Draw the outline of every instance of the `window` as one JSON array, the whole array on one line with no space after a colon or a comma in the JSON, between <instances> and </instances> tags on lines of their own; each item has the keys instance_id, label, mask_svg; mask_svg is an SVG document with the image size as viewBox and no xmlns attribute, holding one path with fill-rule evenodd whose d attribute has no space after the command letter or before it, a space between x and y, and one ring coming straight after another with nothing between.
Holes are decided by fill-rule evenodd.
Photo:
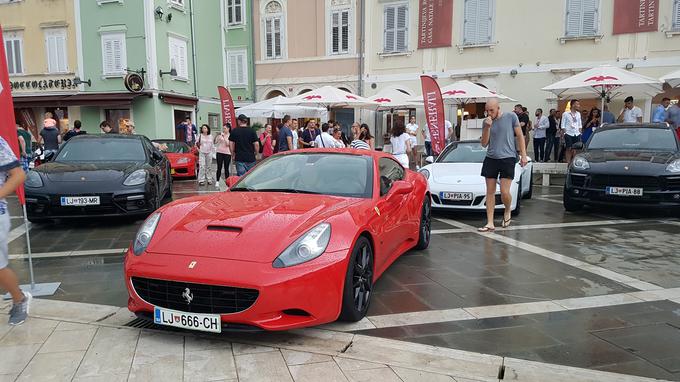
<instances>
[{"instance_id":1,"label":"window","mask_svg":"<svg viewBox=\"0 0 680 382\"><path fill-rule=\"evenodd\" d=\"M228 82L230 86L243 86L247 85L247 53L244 49L243 51L233 51L227 53L228 71Z\"/></svg>"},{"instance_id":2,"label":"window","mask_svg":"<svg viewBox=\"0 0 680 382\"><path fill-rule=\"evenodd\" d=\"M24 74L23 57L23 40L21 34L17 32L3 33L8 69L9 75Z\"/></svg>"},{"instance_id":3,"label":"window","mask_svg":"<svg viewBox=\"0 0 680 382\"><path fill-rule=\"evenodd\" d=\"M45 40L48 68L48 73L64 73L68 72L66 37L66 28L56 28L54 29L45 29Z\"/></svg>"},{"instance_id":4,"label":"window","mask_svg":"<svg viewBox=\"0 0 680 382\"><path fill-rule=\"evenodd\" d=\"M124 33L107 33L102 35L102 50L103 72L104 75L124 75L127 67L125 35Z\"/></svg>"},{"instance_id":5,"label":"window","mask_svg":"<svg viewBox=\"0 0 680 382\"><path fill-rule=\"evenodd\" d=\"M380 183L380 192L382 197L387 194L391 188L393 183L404 178L405 172L403 167L399 163L394 160L387 158L381 158L379 161Z\"/></svg>"},{"instance_id":6,"label":"window","mask_svg":"<svg viewBox=\"0 0 680 382\"><path fill-rule=\"evenodd\" d=\"M283 58L283 40L284 42L283 30L284 26L283 7L278 1L271 1L266 5L264 15L264 46L265 50L264 55L266 59L276 59Z\"/></svg>"},{"instance_id":7,"label":"window","mask_svg":"<svg viewBox=\"0 0 680 382\"><path fill-rule=\"evenodd\" d=\"M177 77L183 79L188 79L188 67L187 44L186 40L170 37L169 40L169 46L170 66L172 70L174 68L177 72Z\"/></svg>"},{"instance_id":8,"label":"window","mask_svg":"<svg viewBox=\"0 0 680 382\"><path fill-rule=\"evenodd\" d=\"M239 25L244 24L245 19L244 14L245 8L243 4L243 0L227 0L227 15L228 25L232 26L233 25Z\"/></svg>"},{"instance_id":9,"label":"window","mask_svg":"<svg viewBox=\"0 0 680 382\"><path fill-rule=\"evenodd\" d=\"M599 25L599 6L600 0L567 0L566 19L566 37L589 37L598 35Z\"/></svg>"},{"instance_id":10,"label":"window","mask_svg":"<svg viewBox=\"0 0 680 382\"><path fill-rule=\"evenodd\" d=\"M406 52L408 48L408 4L398 4L394 5L386 5L384 9L384 53L402 52Z\"/></svg>"},{"instance_id":11,"label":"window","mask_svg":"<svg viewBox=\"0 0 680 382\"><path fill-rule=\"evenodd\" d=\"M329 54L346 54L350 53L351 41L353 33L352 28L352 15L351 2L348 0L336 0L334 1L327 1L327 8L329 11L326 21L329 29L327 41L329 48Z\"/></svg>"},{"instance_id":12,"label":"window","mask_svg":"<svg viewBox=\"0 0 680 382\"><path fill-rule=\"evenodd\" d=\"M463 45L487 45L493 43L494 9L494 0L465 0L464 9Z\"/></svg>"},{"instance_id":13,"label":"window","mask_svg":"<svg viewBox=\"0 0 680 382\"><path fill-rule=\"evenodd\" d=\"M672 29L675 31L680 31L680 0L674 0L673 12L672 17Z\"/></svg>"},{"instance_id":14,"label":"window","mask_svg":"<svg viewBox=\"0 0 680 382\"><path fill-rule=\"evenodd\" d=\"M176 6L182 8L184 7L184 0L169 0L169 3L174 6Z\"/></svg>"}]
</instances>

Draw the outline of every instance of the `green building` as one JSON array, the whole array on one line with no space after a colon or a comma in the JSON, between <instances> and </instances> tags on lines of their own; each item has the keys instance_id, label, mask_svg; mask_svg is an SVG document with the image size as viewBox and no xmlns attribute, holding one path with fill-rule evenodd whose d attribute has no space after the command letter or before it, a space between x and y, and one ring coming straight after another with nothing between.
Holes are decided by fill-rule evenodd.
<instances>
[{"instance_id":1,"label":"green building","mask_svg":"<svg viewBox=\"0 0 680 382\"><path fill-rule=\"evenodd\" d=\"M75 0L78 19L79 50L81 54L80 76L84 82L91 81L91 85L82 85L84 93L92 93L92 97L81 105L81 119L86 130L96 132L101 121L109 121L114 128L123 130L127 120L133 121L137 132L152 138L177 138L175 126L188 115L197 126L208 124L215 131L221 127L221 119L217 87L221 85L229 87L237 104L252 102L253 76L249 0ZM130 92L125 85L125 77L130 73L140 74L144 80L144 89L140 92Z\"/></svg>"}]
</instances>

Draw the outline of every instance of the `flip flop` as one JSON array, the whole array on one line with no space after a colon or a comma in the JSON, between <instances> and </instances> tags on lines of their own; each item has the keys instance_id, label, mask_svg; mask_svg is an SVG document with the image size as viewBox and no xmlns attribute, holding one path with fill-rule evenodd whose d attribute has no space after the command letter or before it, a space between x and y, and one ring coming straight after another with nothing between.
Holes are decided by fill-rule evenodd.
<instances>
[{"instance_id":1,"label":"flip flop","mask_svg":"<svg viewBox=\"0 0 680 382\"><path fill-rule=\"evenodd\" d=\"M491 232L495 231L495 227L491 227L485 226L484 227L478 228L478 232Z\"/></svg>"},{"instance_id":2,"label":"flip flop","mask_svg":"<svg viewBox=\"0 0 680 382\"><path fill-rule=\"evenodd\" d=\"M511 217L510 219L505 220L505 218L502 223L502 228L506 228L510 226L510 224L512 221Z\"/></svg>"}]
</instances>

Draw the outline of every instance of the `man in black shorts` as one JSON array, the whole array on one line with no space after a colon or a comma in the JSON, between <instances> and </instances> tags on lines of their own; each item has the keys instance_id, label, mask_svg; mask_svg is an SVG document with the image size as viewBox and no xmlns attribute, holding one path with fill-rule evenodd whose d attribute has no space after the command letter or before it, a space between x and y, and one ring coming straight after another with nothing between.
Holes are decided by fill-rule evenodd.
<instances>
[{"instance_id":1,"label":"man in black shorts","mask_svg":"<svg viewBox=\"0 0 680 382\"><path fill-rule=\"evenodd\" d=\"M480 232L489 232L495 229L494 222L495 200L497 179L500 177L501 198L505 208L502 227L506 228L511 221L512 196L510 192L511 185L515 175L515 166L517 159L517 152L520 152L520 163L523 168L528 162L524 137L519 119L515 113L501 113L498 99L491 99L486 104L487 117L484 121L481 142L482 146L488 148L486 157L483 164L481 175L486 179L486 198L487 224L479 229Z\"/></svg>"}]
</instances>

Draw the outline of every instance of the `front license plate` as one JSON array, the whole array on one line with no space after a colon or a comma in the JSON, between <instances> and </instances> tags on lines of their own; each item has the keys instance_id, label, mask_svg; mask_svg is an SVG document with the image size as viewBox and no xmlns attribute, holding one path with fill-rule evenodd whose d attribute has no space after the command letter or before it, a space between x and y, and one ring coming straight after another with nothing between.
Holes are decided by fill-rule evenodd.
<instances>
[{"instance_id":1,"label":"front license plate","mask_svg":"<svg viewBox=\"0 0 680 382\"><path fill-rule=\"evenodd\" d=\"M68 197L63 196L60 198L61 206L85 206L100 205L100 196L88 196Z\"/></svg>"},{"instance_id":2,"label":"front license plate","mask_svg":"<svg viewBox=\"0 0 680 382\"><path fill-rule=\"evenodd\" d=\"M617 187L607 187L605 192L609 195L624 196L632 196L637 197L643 195L643 188Z\"/></svg>"},{"instance_id":3,"label":"front license plate","mask_svg":"<svg viewBox=\"0 0 680 382\"><path fill-rule=\"evenodd\" d=\"M450 192L443 192L442 191L441 196L442 199L458 201L470 201L474 198L472 193Z\"/></svg>"},{"instance_id":4,"label":"front license plate","mask_svg":"<svg viewBox=\"0 0 680 382\"><path fill-rule=\"evenodd\" d=\"M193 330L217 333L221 333L221 320L219 315L209 314L199 314L176 311L158 307L154 307L154 323L157 324Z\"/></svg>"},{"instance_id":5,"label":"front license plate","mask_svg":"<svg viewBox=\"0 0 680 382\"><path fill-rule=\"evenodd\" d=\"M176 173L175 169L171 169L171 175L174 175Z\"/></svg>"}]
</instances>

